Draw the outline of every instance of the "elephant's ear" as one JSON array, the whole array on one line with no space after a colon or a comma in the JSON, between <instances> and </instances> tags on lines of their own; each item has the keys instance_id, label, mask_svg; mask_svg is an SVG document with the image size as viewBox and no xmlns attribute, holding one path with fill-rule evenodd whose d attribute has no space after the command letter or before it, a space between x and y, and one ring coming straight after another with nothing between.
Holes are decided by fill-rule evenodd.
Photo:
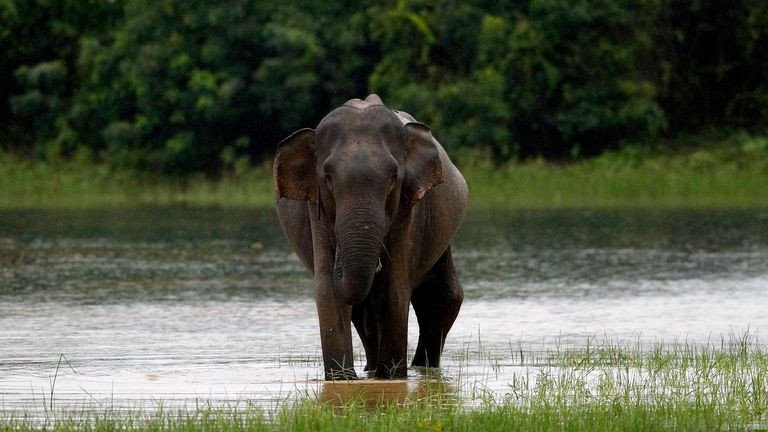
<instances>
[{"instance_id":1,"label":"elephant's ear","mask_svg":"<svg viewBox=\"0 0 768 432\"><path fill-rule=\"evenodd\" d=\"M296 200L317 201L316 168L316 158L314 140L315 132L311 129L306 128L295 132L279 143L273 167L273 176L276 199L284 198Z\"/></svg>"},{"instance_id":2,"label":"elephant's ear","mask_svg":"<svg viewBox=\"0 0 768 432\"><path fill-rule=\"evenodd\" d=\"M408 214L414 204L423 198L430 189L444 181L441 158L440 154L429 127L421 123L411 122L404 125L408 136L408 145L405 160L405 174L400 195L400 211Z\"/></svg>"}]
</instances>

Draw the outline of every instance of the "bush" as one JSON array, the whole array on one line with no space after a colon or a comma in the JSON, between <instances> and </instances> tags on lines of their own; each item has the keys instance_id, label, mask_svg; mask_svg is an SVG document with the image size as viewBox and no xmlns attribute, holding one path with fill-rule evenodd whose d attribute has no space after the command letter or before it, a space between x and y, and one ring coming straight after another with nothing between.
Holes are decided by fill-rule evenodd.
<instances>
[{"instance_id":1,"label":"bush","mask_svg":"<svg viewBox=\"0 0 768 432\"><path fill-rule=\"evenodd\" d=\"M239 169L271 155L278 141L296 129L314 126L329 110L350 98L377 91L389 106L407 111L431 126L442 143L450 149L477 147L489 150L495 161L531 158L562 159L588 157L632 143L644 145L667 133L694 132L712 127L740 127L754 134L768 134L768 2L750 0L722 5L715 2L674 2L667 0L530 0L526 2L415 0L346 2L233 0L222 4L198 0L0 0L0 147L41 159L86 154L111 164L177 175Z\"/></svg>"}]
</instances>

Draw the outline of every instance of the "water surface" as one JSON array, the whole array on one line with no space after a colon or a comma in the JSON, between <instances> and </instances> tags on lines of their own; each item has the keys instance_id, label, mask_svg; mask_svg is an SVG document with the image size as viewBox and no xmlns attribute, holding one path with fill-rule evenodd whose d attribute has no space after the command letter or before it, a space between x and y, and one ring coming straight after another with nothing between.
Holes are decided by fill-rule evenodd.
<instances>
[{"instance_id":1,"label":"water surface","mask_svg":"<svg viewBox=\"0 0 768 432\"><path fill-rule=\"evenodd\" d=\"M87 405L125 409L163 405L188 405L198 400L268 404L299 392L330 400L347 391L342 384L323 384L317 319L309 275L289 248L271 210L233 209L150 208L127 210L81 211L0 211L0 411L39 410ZM447 386L477 380L489 391L503 393L510 379L525 366L512 361L516 351L534 352L583 344L591 338L621 341L685 341L700 343L750 331L763 341L761 333L768 330L765 295L768 284L768 210L607 210L599 211L531 211L471 213L454 245L454 255L465 290L465 303L445 347L443 374ZM385 384L370 382L360 384L397 398L420 393L433 382L412 370L408 379ZM413 314L410 319L409 348L414 350L418 329ZM502 361L490 366L488 355ZM362 348L356 341L355 354L362 356ZM357 358L357 369L361 373L363 358Z\"/></svg>"}]
</instances>

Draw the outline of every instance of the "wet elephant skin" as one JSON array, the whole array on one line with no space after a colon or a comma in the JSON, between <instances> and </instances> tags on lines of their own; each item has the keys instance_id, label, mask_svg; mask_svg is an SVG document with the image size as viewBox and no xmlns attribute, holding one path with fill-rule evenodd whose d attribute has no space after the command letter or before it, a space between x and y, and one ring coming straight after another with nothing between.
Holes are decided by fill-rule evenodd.
<instances>
[{"instance_id":1,"label":"wet elephant skin","mask_svg":"<svg viewBox=\"0 0 768 432\"><path fill-rule=\"evenodd\" d=\"M283 230L303 264L312 272L318 313L325 374L326 379L354 379L351 328L353 323L364 345L367 361L365 369L382 378L404 377L406 373L407 327L409 304L413 305L419 326L419 339L412 366L438 367L443 343L461 307L463 293L451 256L450 243L465 216L468 194L466 182L428 127L408 114L386 108L378 96L370 94L365 100L353 99L328 114L315 129L300 129L279 144L273 167L277 213Z\"/></svg>"}]
</instances>

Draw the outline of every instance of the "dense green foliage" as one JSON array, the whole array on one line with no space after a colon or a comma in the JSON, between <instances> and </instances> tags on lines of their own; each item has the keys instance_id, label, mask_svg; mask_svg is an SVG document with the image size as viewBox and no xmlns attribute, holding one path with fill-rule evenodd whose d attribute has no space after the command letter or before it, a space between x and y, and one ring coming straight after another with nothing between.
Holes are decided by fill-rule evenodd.
<instances>
[{"instance_id":1,"label":"dense green foliage","mask_svg":"<svg viewBox=\"0 0 768 432\"><path fill-rule=\"evenodd\" d=\"M765 134L768 123L768 3L761 0L730 2L657 0L481 1L411 0L346 2L233 0L225 2L155 0L0 0L0 149L35 159L79 158L163 173L216 172L226 168L240 171L272 152L279 140L297 128L314 126L330 109L348 99L377 91L390 106L408 111L431 126L447 148L483 147L498 160L533 157L568 158L593 155L634 142L647 143L664 133L733 126Z\"/></svg>"}]
</instances>

